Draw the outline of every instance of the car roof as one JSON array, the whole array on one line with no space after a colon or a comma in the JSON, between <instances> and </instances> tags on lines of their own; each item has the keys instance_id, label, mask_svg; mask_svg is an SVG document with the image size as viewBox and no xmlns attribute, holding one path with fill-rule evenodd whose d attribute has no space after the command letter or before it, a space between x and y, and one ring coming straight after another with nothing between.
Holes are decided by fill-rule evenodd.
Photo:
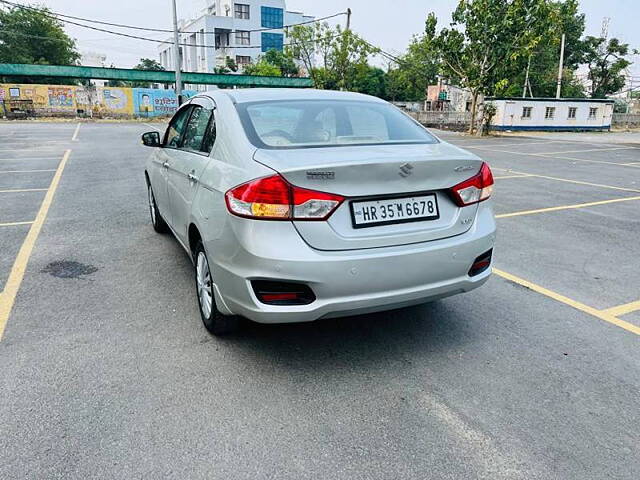
<instances>
[{"instance_id":1,"label":"car roof","mask_svg":"<svg viewBox=\"0 0 640 480\"><path fill-rule=\"evenodd\" d=\"M213 98L222 94L227 95L235 103L242 103L264 101L293 100L339 100L366 101L384 103L384 101L376 97L352 92L346 92L327 90L290 88L245 88L243 89L219 89L205 92Z\"/></svg>"}]
</instances>

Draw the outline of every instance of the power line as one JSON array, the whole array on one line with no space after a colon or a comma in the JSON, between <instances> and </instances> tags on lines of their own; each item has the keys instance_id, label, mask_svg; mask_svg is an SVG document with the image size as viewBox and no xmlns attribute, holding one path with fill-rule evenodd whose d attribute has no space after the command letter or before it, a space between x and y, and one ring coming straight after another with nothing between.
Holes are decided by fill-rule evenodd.
<instances>
[{"instance_id":1,"label":"power line","mask_svg":"<svg viewBox=\"0 0 640 480\"><path fill-rule=\"evenodd\" d=\"M47 12L40 9L29 6L17 4L6 0L0 0L0 2L14 7L29 10L36 11L46 16L57 18L61 21L67 23L88 28L92 27L71 22L63 19L65 18L103 25L145 31L163 33L173 33L172 29L162 29L138 26L108 22L63 14L51 11ZM279 28L267 27L255 29L243 30L231 30L224 33L249 32L259 32L284 29L300 25L305 25L319 22L347 14L347 12L339 12L331 15L303 22L293 24L285 25ZM203 31L181 31L178 33L191 34L215 34L215 32Z\"/></svg>"},{"instance_id":2,"label":"power line","mask_svg":"<svg viewBox=\"0 0 640 480\"><path fill-rule=\"evenodd\" d=\"M30 38L62 42L67 44L68 40L62 38L47 36L43 36L28 34L23 33L9 30L0 29L0 33L6 33L12 35Z\"/></svg>"},{"instance_id":3,"label":"power line","mask_svg":"<svg viewBox=\"0 0 640 480\"><path fill-rule=\"evenodd\" d=\"M184 46L200 48L213 48L218 50L231 49L260 49L261 45L256 45L246 46L248 45L236 46L227 45L223 46L204 45L185 43L179 43L180 46ZM4 33L23 37L63 42L67 42L67 40L56 37L35 35L9 30L0 29L0 33ZM131 36L127 35L125 36L153 42L173 45L173 42L169 41L165 41L155 40L143 37ZM300 41L285 43L283 43L283 47L304 43L311 43L320 40L320 38L315 38L308 41ZM323 37L323 39L332 39L341 35L339 33L328 37Z\"/></svg>"}]
</instances>

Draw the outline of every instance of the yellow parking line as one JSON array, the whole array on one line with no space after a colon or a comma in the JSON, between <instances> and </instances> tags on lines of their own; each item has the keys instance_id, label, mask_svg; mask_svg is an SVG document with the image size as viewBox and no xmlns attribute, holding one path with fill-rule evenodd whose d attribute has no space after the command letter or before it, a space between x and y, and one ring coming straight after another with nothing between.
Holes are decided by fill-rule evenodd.
<instances>
[{"instance_id":1,"label":"yellow parking line","mask_svg":"<svg viewBox=\"0 0 640 480\"><path fill-rule=\"evenodd\" d=\"M49 190L45 188L32 188L30 189L16 189L0 190L0 193L13 193L32 192L36 192Z\"/></svg>"},{"instance_id":2,"label":"yellow parking line","mask_svg":"<svg viewBox=\"0 0 640 480\"><path fill-rule=\"evenodd\" d=\"M526 215L550 212L562 210L575 209L620 202L640 200L640 195L635 197L630 197L615 199L570 205L552 207L530 210L515 212L506 214L496 215L496 218L505 218Z\"/></svg>"},{"instance_id":3,"label":"yellow parking line","mask_svg":"<svg viewBox=\"0 0 640 480\"><path fill-rule=\"evenodd\" d=\"M4 223L0 223L0 227L5 227L23 225L27 225L35 223L32 221L25 221L23 222L14 222Z\"/></svg>"},{"instance_id":4,"label":"yellow parking line","mask_svg":"<svg viewBox=\"0 0 640 480\"><path fill-rule=\"evenodd\" d=\"M619 316L631 313L640 310L640 300L636 301L614 307L604 310L602 312L610 315Z\"/></svg>"},{"instance_id":5,"label":"yellow parking line","mask_svg":"<svg viewBox=\"0 0 640 480\"><path fill-rule=\"evenodd\" d=\"M493 272L497 275L507 280L525 287L531 290L565 304L604 321L617 326L637 335L640 335L640 327L615 317L605 311L601 311L577 301L571 299L553 291L501 270L494 268Z\"/></svg>"},{"instance_id":6,"label":"yellow parking line","mask_svg":"<svg viewBox=\"0 0 640 480\"><path fill-rule=\"evenodd\" d=\"M23 279L29 259L47 215L64 169L71 152L71 150L67 150L60 162L36 217L20 249L7 280L4 291L0 295L0 340L1 340L18 292Z\"/></svg>"},{"instance_id":7,"label":"yellow parking line","mask_svg":"<svg viewBox=\"0 0 640 480\"><path fill-rule=\"evenodd\" d=\"M57 170L53 169L40 169L36 170L14 170L0 171L0 174L5 173L27 173L48 172L54 172Z\"/></svg>"}]
</instances>

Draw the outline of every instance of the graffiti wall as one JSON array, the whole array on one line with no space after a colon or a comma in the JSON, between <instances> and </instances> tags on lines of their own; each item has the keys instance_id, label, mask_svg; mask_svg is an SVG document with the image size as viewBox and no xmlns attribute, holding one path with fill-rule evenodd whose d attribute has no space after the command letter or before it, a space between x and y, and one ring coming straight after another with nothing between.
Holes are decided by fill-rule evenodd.
<instances>
[{"instance_id":1,"label":"graffiti wall","mask_svg":"<svg viewBox=\"0 0 640 480\"><path fill-rule=\"evenodd\" d=\"M177 99L175 93L171 90L142 88L44 85L28 84L0 84L0 104L9 104L13 101L24 100L32 102L34 111L39 115L54 114L93 116L105 116L130 117L137 116L148 117L172 115L177 110ZM183 95L187 98L195 95L196 91L183 91Z\"/></svg>"}]
</instances>

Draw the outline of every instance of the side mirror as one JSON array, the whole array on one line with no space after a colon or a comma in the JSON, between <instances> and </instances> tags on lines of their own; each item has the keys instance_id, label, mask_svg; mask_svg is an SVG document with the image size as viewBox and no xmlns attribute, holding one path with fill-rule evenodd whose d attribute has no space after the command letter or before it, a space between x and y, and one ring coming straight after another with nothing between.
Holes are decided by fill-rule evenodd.
<instances>
[{"instance_id":1,"label":"side mirror","mask_svg":"<svg viewBox=\"0 0 640 480\"><path fill-rule=\"evenodd\" d=\"M142 135L142 141L143 145L150 147L161 147L160 133L156 131L148 132Z\"/></svg>"}]
</instances>

